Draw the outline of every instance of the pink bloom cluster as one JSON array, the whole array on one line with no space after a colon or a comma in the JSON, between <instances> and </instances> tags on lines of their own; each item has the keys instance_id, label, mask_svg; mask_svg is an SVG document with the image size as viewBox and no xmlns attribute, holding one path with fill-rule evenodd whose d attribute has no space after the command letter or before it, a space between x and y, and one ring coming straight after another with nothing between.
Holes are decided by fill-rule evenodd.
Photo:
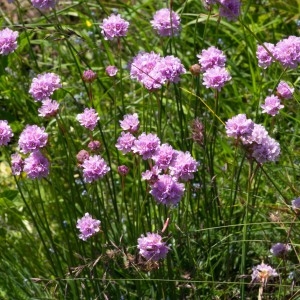
<instances>
[{"instance_id":1,"label":"pink bloom cluster","mask_svg":"<svg viewBox=\"0 0 300 300\"><path fill-rule=\"evenodd\" d=\"M110 168L105 161L100 155L92 155L94 156L90 156L83 161L82 165L84 181L88 183L91 183L105 176L110 170Z\"/></svg>"},{"instance_id":2,"label":"pink bloom cluster","mask_svg":"<svg viewBox=\"0 0 300 300\"><path fill-rule=\"evenodd\" d=\"M118 70L119 69L115 66L113 66L109 65L111 66L107 66L105 70L107 75L111 77L113 77L117 74Z\"/></svg>"},{"instance_id":3,"label":"pink bloom cluster","mask_svg":"<svg viewBox=\"0 0 300 300\"><path fill-rule=\"evenodd\" d=\"M39 179L43 177L47 177L49 174L49 162L47 158L39 151L35 151L31 153L30 153L29 157L25 158L24 163L24 169L23 169L27 174L28 178L33 179Z\"/></svg>"},{"instance_id":4,"label":"pink bloom cluster","mask_svg":"<svg viewBox=\"0 0 300 300\"><path fill-rule=\"evenodd\" d=\"M287 82L283 81L279 81L281 82L278 84L276 92L278 97L282 99L289 99L293 97L294 89L295 88L291 87L290 86Z\"/></svg>"},{"instance_id":5,"label":"pink bloom cluster","mask_svg":"<svg viewBox=\"0 0 300 300\"><path fill-rule=\"evenodd\" d=\"M278 114L279 110L283 108L284 106L285 105L281 105L280 99L276 96L274 95L273 95L266 97L265 102L265 103L261 105L261 109L262 107L263 109L262 113L266 113L272 116L276 116L274 115Z\"/></svg>"},{"instance_id":6,"label":"pink bloom cluster","mask_svg":"<svg viewBox=\"0 0 300 300\"><path fill-rule=\"evenodd\" d=\"M160 55L153 52L149 53L139 53L132 61L130 65L130 75L132 79L135 79L142 83L147 89L151 91L161 88L162 85L168 82L172 82L177 83L180 81L180 75L185 73L186 71L179 58L172 56L161 57Z\"/></svg>"},{"instance_id":7,"label":"pink bloom cluster","mask_svg":"<svg viewBox=\"0 0 300 300\"><path fill-rule=\"evenodd\" d=\"M291 250L291 246L287 244L279 243L277 243L273 245L270 250L271 254L276 257L283 257L287 255L287 253Z\"/></svg>"},{"instance_id":8,"label":"pink bloom cluster","mask_svg":"<svg viewBox=\"0 0 300 300\"><path fill-rule=\"evenodd\" d=\"M240 0L204 0L206 5L208 5L210 6L214 4L218 4L219 6L219 13L220 17L224 17L229 21L236 21L240 14L241 2Z\"/></svg>"},{"instance_id":9,"label":"pink bloom cluster","mask_svg":"<svg viewBox=\"0 0 300 300\"><path fill-rule=\"evenodd\" d=\"M76 228L78 228L80 232L79 238L85 241L100 231L100 226L101 222L98 220L92 218L89 213L85 213L85 214L82 218L77 220L77 223Z\"/></svg>"},{"instance_id":10,"label":"pink bloom cluster","mask_svg":"<svg viewBox=\"0 0 300 300\"><path fill-rule=\"evenodd\" d=\"M91 83L97 78L97 73L96 73L93 71L89 69L87 70L85 70L82 75L82 79L86 82Z\"/></svg>"},{"instance_id":11,"label":"pink bloom cluster","mask_svg":"<svg viewBox=\"0 0 300 300\"><path fill-rule=\"evenodd\" d=\"M52 8L54 8L56 4L56 0L31 0L33 6L41 10L46 10Z\"/></svg>"},{"instance_id":12,"label":"pink bloom cluster","mask_svg":"<svg viewBox=\"0 0 300 300\"><path fill-rule=\"evenodd\" d=\"M252 282L258 282L265 286L266 286L268 279L272 277L277 277L278 275L278 274L275 269L274 269L270 266L262 262L261 264L256 266L252 268L253 271L251 276L252 278Z\"/></svg>"},{"instance_id":13,"label":"pink bloom cluster","mask_svg":"<svg viewBox=\"0 0 300 300\"><path fill-rule=\"evenodd\" d=\"M10 141L13 136L13 133L11 128L6 120L0 120L0 146L5 145L7 145Z\"/></svg>"},{"instance_id":14,"label":"pink bloom cluster","mask_svg":"<svg viewBox=\"0 0 300 300\"><path fill-rule=\"evenodd\" d=\"M102 25L100 25L102 35L104 36L104 39L109 40L113 40L113 38L117 37L117 38L121 37L126 36L128 30L129 24L129 22L125 21L119 14L115 15L116 14L111 14L109 17L104 19Z\"/></svg>"},{"instance_id":15,"label":"pink bloom cluster","mask_svg":"<svg viewBox=\"0 0 300 300\"><path fill-rule=\"evenodd\" d=\"M8 28L4 28L6 29L0 30L0 55L7 55L15 51L17 47L17 38L19 34L17 31L12 31L12 30Z\"/></svg>"},{"instance_id":16,"label":"pink bloom cluster","mask_svg":"<svg viewBox=\"0 0 300 300\"><path fill-rule=\"evenodd\" d=\"M81 125L90 130L93 131L96 126L99 119L98 113L97 113L95 109L91 108L85 108L83 113L77 115L76 119Z\"/></svg>"},{"instance_id":17,"label":"pink bloom cluster","mask_svg":"<svg viewBox=\"0 0 300 300\"><path fill-rule=\"evenodd\" d=\"M12 174L15 175L20 175L23 170L24 164L24 162L22 158L18 153L15 153L11 155L11 164Z\"/></svg>"}]
</instances>

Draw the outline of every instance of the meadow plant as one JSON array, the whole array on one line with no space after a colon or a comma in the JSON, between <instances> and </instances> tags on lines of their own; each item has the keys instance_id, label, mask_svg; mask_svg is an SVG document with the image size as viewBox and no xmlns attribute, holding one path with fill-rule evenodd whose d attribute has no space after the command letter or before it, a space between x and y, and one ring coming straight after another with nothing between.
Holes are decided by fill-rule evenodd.
<instances>
[{"instance_id":1,"label":"meadow plant","mask_svg":"<svg viewBox=\"0 0 300 300\"><path fill-rule=\"evenodd\" d=\"M17 43L17 39L19 35L19 33L8 28L4 28L6 29L0 30L0 55L7 55L13 52L17 49L18 44Z\"/></svg>"},{"instance_id":2,"label":"meadow plant","mask_svg":"<svg viewBox=\"0 0 300 300\"><path fill-rule=\"evenodd\" d=\"M130 23L126 21L119 15L121 14L114 15L116 14L112 14L107 18L105 18L100 26L102 35L104 36L104 39L109 40L113 40L116 36L117 38L126 36L128 30L129 24Z\"/></svg>"}]
</instances>

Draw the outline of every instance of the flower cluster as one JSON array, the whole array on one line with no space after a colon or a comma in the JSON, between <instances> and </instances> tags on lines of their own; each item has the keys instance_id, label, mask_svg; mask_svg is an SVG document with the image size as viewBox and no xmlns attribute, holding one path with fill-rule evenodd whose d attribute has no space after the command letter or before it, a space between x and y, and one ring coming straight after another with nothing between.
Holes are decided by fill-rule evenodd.
<instances>
[{"instance_id":1,"label":"flower cluster","mask_svg":"<svg viewBox=\"0 0 300 300\"><path fill-rule=\"evenodd\" d=\"M286 256L289 251L291 250L291 246L287 244L279 243L277 243L273 245L270 250L271 254L276 257L281 257L281 258Z\"/></svg>"},{"instance_id":2,"label":"flower cluster","mask_svg":"<svg viewBox=\"0 0 300 300\"><path fill-rule=\"evenodd\" d=\"M78 228L80 232L79 238L85 241L100 231L100 226L101 222L98 220L92 218L89 213L85 213L85 214L82 218L77 220L77 223L76 228Z\"/></svg>"},{"instance_id":3,"label":"flower cluster","mask_svg":"<svg viewBox=\"0 0 300 300\"><path fill-rule=\"evenodd\" d=\"M116 36L117 38L121 37L126 36L128 30L129 24L129 22L125 21L119 14L115 15L116 14L113 14L109 16L110 17L104 19L102 25L100 25L102 35L104 36L104 39L109 40L113 40Z\"/></svg>"},{"instance_id":4,"label":"flower cluster","mask_svg":"<svg viewBox=\"0 0 300 300\"><path fill-rule=\"evenodd\" d=\"M39 114L38 115L45 118L49 118L55 116L58 112L59 108L59 104L57 101L49 99L42 100L42 105L38 110Z\"/></svg>"},{"instance_id":5,"label":"flower cluster","mask_svg":"<svg viewBox=\"0 0 300 300\"><path fill-rule=\"evenodd\" d=\"M240 114L228 120L225 125L227 136L232 137L240 141L250 156L255 159L258 163L262 164L269 161L276 161L280 154L280 147L279 143L268 135L268 133L262 125L256 124L251 120L246 118L246 114Z\"/></svg>"},{"instance_id":6,"label":"flower cluster","mask_svg":"<svg viewBox=\"0 0 300 300\"><path fill-rule=\"evenodd\" d=\"M24 163L24 169L23 169L27 174L28 178L33 179L39 179L43 177L47 177L49 174L49 162L47 158L39 151L35 151L31 153L30 153L29 157L25 158Z\"/></svg>"},{"instance_id":7,"label":"flower cluster","mask_svg":"<svg viewBox=\"0 0 300 300\"><path fill-rule=\"evenodd\" d=\"M24 164L24 162L22 158L18 153L15 153L11 155L11 164L12 174L15 175L20 175L23 170Z\"/></svg>"},{"instance_id":8,"label":"flower cluster","mask_svg":"<svg viewBox=\"0 0 300 300\"><path fill-rule=\"evenodd\" d=\"M185 73L186 71L179 58L172 56L161 57L160 55L153 52L149 53L139 53L132 61L130 65L130 75L132 79L136 79L144 85L150 91L158 89L164 84L170 82L178 83L180 80L180 75Z\"/></svg>"},{"instance_id":9,"label":"flower cluster","mask_svg":"<svg viewBox=\"0 0 300 300\"><path fill-rule=\"evenodd\" d=\"M219 13L220 17L224 17L229 21L236 21L240 14L241 6L241 1L239 0L204 0L206 5L211 6L211 5L218 4L219 6Z\"/></svg>"},{"instance_id":10,"label":"flower cluster","mask_svg":"<svg viewBox=\"0 0 300 300\"><path fill-rule=\"evenodd\" d=\"M85 108L84 112L80 114L77 115L76 119L81 125L90 130L93 131L96 126L99 119L98 113L92 108Z\"/></svg>"},{"instance_id":11,"label":"flower cluster","mask_svg":"<svg viewBox=\"0 0 300 300\"><path fill-rule=\"evenodd\" d=\"M277 277L278 275L275 269L274 269L270 266L262 262L261 264L254 267L253 267L252 271L253 271L251 276L252 278L252 282L258 282L265 286L266 286L268 279L272 277Z\"/></svg>"},{"instance_id":12,"label":"flower cluster","mask_svg":"<svg viewBox=\"0 0 300 300\"><path fill-rule=\"evenodd\" d=\"M282 106L280 100L276 95L272 95L267 97L266 96L265 103L261 105L261 109L262 107L263 109L262 113L266 113L272 116L276 116L274 115L278 114L279 110L283 108L284 106L283 104Z\"/></svg>"},{"instance_id":13,"label":"flower cluster","mask_svg":"<svg viewBox=\"0 0 300 300\"><path fill-rule=\"evenodd\" d=\"M87 70L85 70L82 75L83 82L84 81L90 83L91 83L96 80L97 76L97 75L98 74L93 71L89 69Z\"/></svg>"},{"instance_id":14,"label":"flower cluster","mask_svg":"<svg viewBox=\"0 0 300 300\"><path fill-rule=\"evenodd\" d=\"M0 30L0 55L7 55L15 51L17 47L17 40L19 33L8 28L4 28L6 29Z\"/></svg>"},{"instance_id":15,"label":"flower cluster","mask_svg":"<svg viewBox=\"0 0 300 300\"><path fill-rule=\"evenodd\" d=\"M54 8L56 4L57 1L55 0L31 0L33 6L41 10L46 10L52 8Z\"/></svg>"},{"instance_id":16,"label":"flower cluster","mask_svg":"<svg viewBox=\"0 0 300 300\"><path fill-rule=\"evenodd\" d=\"M277 87L276 93L279 98L284 99L291 99L293 97L294 89L293 87L289 87L291 86L286 82L281 80Z\"/></svg>"},{"instance_id":17,"label":"flower cluster","mask_svg":"<svg viewBox=\"0 0 300 300\"><path fill-rule=\"evenodd\" d=\"M5 145L7 145L10 141L13 136L13 133L11 128L6 120L0 120L0 146Z\"/></svg>"},{"instance_id":18,"label":"flower cluster","mask_svg":"<svg viewBox=\"0 0 300 300\"><path fill-rule=\"evenodd\" d=\"M113 66L109 65L111 66L107 66L105 70L107 75L111 77L113 77L117 74L118 70L119 69L115 66Z\"/></svg>"},{"instance_id":19,"label":"flower cluster","mask_svg":"<svg viewBox=\"0 0 300 300\"><path fill-rule=\"evenodd\" d=\"M109 173L110 169L110 168L105 161L100 155L94 155L89 157L83 161L82 165L84 181L88 183L90 183L95 181L105 176L108 171Z\"/></svg>"}]
</instances>

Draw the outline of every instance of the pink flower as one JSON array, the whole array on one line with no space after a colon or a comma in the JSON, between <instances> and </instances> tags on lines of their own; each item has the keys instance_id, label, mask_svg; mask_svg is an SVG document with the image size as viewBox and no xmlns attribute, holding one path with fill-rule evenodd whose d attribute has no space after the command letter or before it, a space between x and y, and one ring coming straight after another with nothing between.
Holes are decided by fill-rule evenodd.
<instances>
[{"instance_id":1,"label":"pink flower","mask_svg":"<svg viewBox=\"0 0 300 300\"><path fill-rule=\"evenodd\" d=\"M113 77L117 74L118 70L119 69L115 66L107 66L105 70L107 75L111 77Z\"/></svg>"},{"instance_id":2,"label":"pink flower","mask_svg":"<svg viewBox=\"0 0 300 300\"><path fill-rule=\"evenodd\" d=\"M274 269L270 266L262 262L261 264L254 267L253 266L252 278L252 282L261 282L265 287L269 278L278 276L278 275L275 269Z\"/></svg>"},{"instance_id":3,"label":"pink flower","mask_svg":"<svg viewBox=\"0 0 300 300\"><path fill-rule=\"evenodd\" d=\"M228 71L224 68L216 66L207 70L206 71L203 75L203 83L206 87L207 88L211 88L216 89L219 91L220 91L227 81L231 80L231 77Z\"/></svg>"},{"instance_id":4,"label":"pink flower","mask_svg":"<svg viewBox=\"0 0 300 300\"><path fill-rule=\"evenodd\" d=\"M126 133L125 132L121 132L121 136L119 137L115 146L119 150L124 154L125 154L132 151L132 148L136 139L130 132Z\"/></svg>"},{"instance_id":5,"label":"pink flower","mask_svg":"<svg viewBox=\"0 0 300 300\"><path fill-rule=\"evenodd\" d=\"M143 159L146 160L152 157L160 143L160 141L156 134L151 134L142 133L138 138L138 139L134 141L134 145L132 147L132 152L137 153L142 156Z\"/></svg>"},{"instance_id":6,"label":"pink flower","mask_svg":"<svg viewBox=\"0 0 300 300\"><path fill-rule=\"evenodd\" d=\"M289 99L292 98L294 92L294 88L289 86L289 84L284 81L280 81L277 88L277 95L281 98L285 99Z\"/></svg>"},{"instance_id":7,"label":"pink flower","mask_svg":"<svg viewBox=\"0 0 300 300\"><path fill-rule=\"evenodd\" d=\"M130 23L121 18L120 14L116 15L112 13L109 17L104 19L102 25L99 26L102 30L101 32L104 37L104 39L108 40L112 40L114 37L118 37L126 36L128 30L129 24Z\"/></svg>"},{"instance_id":8,"label":"pink flower","mask_svg":"<svg viewBox=\"0 0 300 300\"><path fill-rule=\"evenodd\" d=\"M240 137L245 137L251 134L254 128L254 123L251 119L247 119L245 114L240 114L238 115L233 117L227 121L225 126L226 130L227 136L236 138L236 139Z\"/></svg>"},{"instance_id":9,"label":"pink flower","mask_svg":"<svg viewBox=\"0 0 300 300\"><path fill-rule=\"evenodd\" d=\"M270 54L273 54L274 53L275 45L270 43L263 43L264 47L260 45L258 45L256 53L256 56L258 60L258 63L259 67L266 69L267 67L271 65L272 62L274 62L273 56ZM267 48L268 50L268 51L266 50Z\"/></svg>"},{"instance_id":10,"label":"pink flower","mask_svg":"<svg viewBox=\"0 0 300 300\"><path fill-rule=\"evenodd\" d=\"M40 151L35 151L30 154L24 161L24 172L26 172L28 177L31 179L38 179L49 176L49 162L47 158L42 155Z\"/></svg>"},{"instance_id":11,"label":"pink flower","mask_svg":"<svg viewBox=\"0 0 300 300\"><path fill-rule=\"evenodd\" d=\"M12 174L15 175L20 175L23 170L24 164L24 162L22 158L18 153L15 153L11 155L11 164Z\"/></svg>"},{"instance_id":12,"label":"pink flower","mask_svg":"<svg viewBox=\"0 0 300 300\"><path fill-rule=\"evenodd\" d=\"M97 73L93 72L92 70L88 69L89 70L85 70L83 73L82 78L85 82L91 83L96 80L97 77Z\"/></svg>"},{"instance_id":13,"label":"pink flower","mask_svg":"<svg viewBox=\"0 0 300 300\"><path fill-rule=\"evenodd\" d=\"M216 66L221 67L225 67L226 57L223 52L217 48L213 46L212 46L207 49L203 49L201 53L196 56L199 58L199 63L201 66L201 71L205 71Z\"/></svg>"},{"instance_id":14,"label":"pink flower","mask_svg":"<svg viewBox=\"0 0 300 300\"><path fill-rule=\"evenodd\" d=\"M78 114L76 118L77 122L78 120L80 124L86 128L92 131L96 126L99 119L98 113L92 108L85 108L84 112L82 114Z\"/></svg>"},{"instance_id":15,"label":"pink flower","mask_svg":"<svg viewBox=\"0 0 300 300\"><path fill-rule=\"evenodd\" d=\"M79 238L85 241L100 231L100 226L101 222L98 220L92 218L89 214L90 213L85 213L84 217L81 217L83 218L77 220L77 223L76 228L78 228L80 232Z\"/></svg>"},{"instance_id":16,"label":"pink flower","mask_svg":"<svg viewBox=\"0 0 300 300\"><path fill-rule=\"evenodd\" d=\"M137 113L133 113L135 114L128 114L123 117L123 120L119 121L121 127L124 131L128 131L132 133L134 133L138 131L140 125L139 122Z\"/></svg>"},{"instance_id":17,"label":"pink flower","mask_svg":"<svg viewBox=\"0 0 300 300\"><path fill-rule=\"evenodd\" d=\"M42 117L49 118L57 115L59 108L59 104L57 101L49 99L42 100L42 105L38 110L39 114L38 115Z\"/></svg>"},{"instance_id":18,"label":"pink flower","mask_svg":"<svg viewBox=\"0 0 300 300\"><path fill-rule=\"evenodd\" d=\"M103 177L110 171L110 168L104 160L100 155L93 155L95 156L90 156L85 160L84 160L82 164L84 181L88 183L90 183Z\"/></svg>"},{"instance_id":19,"label":"pink flower","mask_svg":"<svg viewBox=\"0 0 300 300\"><path fill-rule=\"evenodd\" d=\"M220 4L219 13L221 17L225 17L228 21L236 21L240 14L241 1L239 0L218 0L218 1Z\"/></svg>"},{"instance_id":20,"label":"pink flower","mask_svg":"<svg viewBox=\"0 0 300 300\"><path fill-rule=\"evenodd\" d=\"M7 55L15 51L18 45L17 44L17 40L19 33L16 31L12 31L12 30L8 28L4 28L6 29L0 30L0 55Z\"/></svg>"},{"instance_id":21,"label":"pink flower","mask_svg":"<svg viewBox=\"0 0 300 300\"><path fill-rule=\"evenodd\" d=\"M56 4L56 0L31 0L33 6L37 8L42 10L46 10L52 8L54 8Z\"/></svg>"},{"instance_id":22,"label":"pink flower","mask_svg":"<svg viewBox=\"0 0 300 300\"><path fill-rule=\"evenodd\" d=\"M11 128L6 120L0 120L0 146L5 145L7 145L10 141L13 136L13 133Z\"/></svg>"},{"instance_id":23,"label":"pink flower","mask_svg":"<svg viewBox=\"0 0 300 300\"><path fill-rule=\"evenodd\" d=\"M170 145L166 144L161 144L163 145L159 146L152 157L152 158L155 162L156 166L161 169L166 170L170 165L176 157L177 153Z\"/></svg>"},{"instance_id":24,"label":"pink flower","mask_svg":"<svg viewBox=\"0 0 300 300\"><path fill-rule=\"evenodd\" d=\"M261 108L263 108L263 113L266 113L272 116L276 116L274 115L278 114L279 110L283 108L284 106L285 105L281 105L280 100L277 96L272 95L267 97L266 96L265 103L261 105Z\"/></svg>"}]
</instances>

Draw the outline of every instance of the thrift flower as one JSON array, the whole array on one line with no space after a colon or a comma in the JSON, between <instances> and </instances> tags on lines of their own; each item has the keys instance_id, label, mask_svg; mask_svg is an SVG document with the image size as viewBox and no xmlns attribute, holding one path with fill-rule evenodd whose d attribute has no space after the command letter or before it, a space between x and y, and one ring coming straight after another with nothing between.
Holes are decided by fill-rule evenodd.
<instances>
[{"instance_id":1,"label":"thrift flower","mask_svg":"<svg viewBox=\"0 0 300 300\"><path fill-rule=\"evenodd\" d=\"M79 238L85 241L100 231L100 226L101 222L98 220L92 218L89 213L85 213L85 214L82 218L77 220L77 223L76 228L78 228L80 232Z\"/></svg>"},{"instance_id":2,"label":"thrift flower","mask_svg":"<svg viewBox=\"0 0 300 300\"><path fill-rule=\"evenodd\" d=\"M80 125L81 125L90 130L93 131L97 124L97 122L99 119L98 113L92 108L85 108L84 112L80 114L77 115L76 120L79 121Z\"/></svg>"},{"instance_id":3,"label":"thrift flower","mask_svg":"<svg viewBox=\"0 0 300 300\"><path fill-rule=\"evenodd\" d=\"M138 138L138 139L134 141L134 145L132 147L132 152L137 153L142 156L143 159L146 160L152 157L160 143L160 141L156 134L151 134L142 133Z\"/></svg>"},{"instance_id":4,"label":"thrift flower","mask_svg":"<svg viewBox=\"0 0 300 300\"><path fill-rule=\"evenodd\" d=\"M154 233L147 233L147 236L141 235L141 236L138 240L138 244L137 246L140 251L141 255L148 260L153 261L157 261L161 259L165 258L169 250L169 248L170 247L166 246L166 243L162 241L162 237L158 234Z\"/></svg>"},{"instance_id":5,"label":"thrift flower","mask_svg":"<svg viewBox=\"0 0 300 300\"><path fill-rule=\"evenodd\" d=\"M270 43L263 43L264 47L262 45L258 45L256 53L256 56L258 60L258 64L261 68L265 69L269 66L270 66L273 61L274 63L274 60L272 56L270 55L274 53L275 45ZM267 48L268 50L268 51L266 50Z\"/></svg>"},{"instance_id":6,"label":"thrift flower","mask_svg":"<svg viewBox=\"0 0 300 300\"><path fill-rule=\"evenodd\" d=\"M212 46L207 49L203 49L200 54L196 55L199 59L199 63L201 66L201 71L205 71L216 66L221 67L221 68L225 67L226 57L223 52L217 48L213 46Z\"/></svg>"},{"instance_id":7,"label":"thrift flower","mask_svg":"<svg viewBox=\"0 0 300 300\"><path fill-rule=\"evenodd\" d=\"M254 123L251 119L247 119L245 114L240 114L238 115L233 117L227 121L225 127L227 136L230 137L236 138L245 137L251 134L254 128Z\"/></svg>"},{"instance_id":8,"label":"thrift flower","mask_svg":"<svg viewBox=\"0 0 300 300\"><path fill-rule=\"evenodd\" d=\"M273 256L278 257L283 257L287 255L288 251L292 250L291 249L290 245L281 243L276 243L271 247L270 252L271 252Z\"/></svg>"},{"instance_id":9,"label":"thrift flower","mask_svg":"<svg viewBox=\"0 0 300 300\"><path fill-rule=\"evenodd\" d=\"M263 113L266 113L272 116L276 116L274 115L278 114L279 110L283 108L284 106L285 105L281 105L280 100L277 96L272 95L267 97L266 96L265 103L261 105L261 108L263 108Z\"/></svg>"},{"instance_id":10,"label":"thrift flower","mask_svg":"<svg viewBox=\"0 0 300 300\"><path fill-rule=\"evenodd\" d=\"M197 76L201 73L201 66L199 64L195 64L191 66L190 67L189 69L192 75Z\"/></svg>"},{"instance_id":11,"label":"thrift flower","mask_svg":"<svg viewBox=\"0 0 300 300\"><path fill-rule=\"evenodd\" d=\"M42 100L42 105L38 110L39 114L38 114L39 116L47 118L56 116L58 112L59 108L59 103L56 101L49 98L48 99Z\"/></svg>"},{"instance_id":12,"label":"thrift flower","mask_svg":"<svg viewBox=\"0 0 300 300\"><path fill-rule=\"evenodd\" d=\"M76 158L79 165L80 167L84 161L88 159L90 155L88 151L84 150L81 150L77 153Z\"/></svg>"},{"instance_id":13,"label":"thrift flower","mask_svg":"<svg viewBox=\"0 0 300 300\"><path fill-rule=\"evenodd\" d=\"M123 165L119 166L118 167L118 173L122 176L126 176L129 172L129 168L127 166Z\"/></svg>"},{"instance_id":14,"label":"thrift flower","mask_svg":"<svg viewBox=\"0 0 300 300\"><path fill-rule=\"evenodd\" d=\"M141 174L142 176L142 180L146 180L147 181L152 185L158 180L158 175L160 175L161 171L161 170L158 166L154 165L151 169L152 170L147 170Z\"/></svg>"},{"instance_id":15,"label":"thrift flower","mask_svg":"<svg viewBox=\"0 0 300 300\"><path fill-rule=\"evenodd\" d=\"M20 175L23 170L24 164L24 162L22 158L18 153L15 153L11 155L11 164L12 174L15 175Z\"/></svg>"},{"instance_id":16,"label":"thrift flower","mask_svg":"<svg viewBox=\"0 0 300 300\"><path fill-rule=\"evenodd\" d=\"M177 153L170 145L166 144L161 144L163 145L159 146L152 157L152 158L155 162L156 166L161 169L166 170L170 165L175 158L177 154Z\"/></svg>"},{"instance_id":17,"label":"thrift flower","mask_svg":"<svg viewBox=\"0 0 300 300\"><path fill-rule=\"evenodd\" d=\"M284 99L288 99L292 98L294 92L294 88L289 86L289 84L284 81L280 81L280 82L277 87L277 94L280 98Z\"/></svg>"},{"instance_id":18,"label":"thrift flower","mask_svg":"<svg viewBox=\"0 0 300 300\"><path fill-rule=\"evenodd\" d=\"M180 23L180 19L179 15L175 12L167 8L164 8L157 11L150 22L153 28L158 34L159 35L165 37L165 36L169 36L178 35L181 29Z\"/></svg>"},{"instance_id":19,"label":"thrift flower","mask_svg":"<svg viewBox=\"0 0 300 300\"><path fill-rule=\"evenodd\" d=\"M13 136L13 133L11 128L6 120L0 120L0 146L7 145L10 141Z\"/></svg>"},{"instance_id":20,"label":"thrift flower","mask_svg":"<svg viewBox=\"0 0 300 300\"><path fill-rule=\"evenodd\" d=\"M265 287L269 278L278 276L278 275L275 269L274 269L270 266L262 262L261 264L256 266L252 268L253 271L251 277L252 275L252 282L261 282Z\"/></svg>"},{"instance_id":21,"label":"thrift flower","mask_svg":"<svg viewBox=\"0 0 300 300\"><path fill-rule=\"evenodd\" d=\"M118 68L114 66L107 66L105 70L106 70L106 74L111 77L113 77L117 74L118 70Z\"/></svg>"},{"instance_id":22,"label":"thrift flower","mask_svg":"<svg viewBox=\"0 0 300 300\"><path fill-rule=\"evenodd\" d=\"M126 36L128 30L129 24L129 22L128 22L123 19L122 19L120 15L111 14L109 17L104 19L102 25L100 25L102 35L104 36L104 39L109 40L114 40L112 39L116 37L118 38L124 36Z\"/></svg>"},{"instance_id":23,"label":"thrift flower","mask_svg":"<svg viewBox=\"0 0 300 300\"><path fill-rule=\"evenodd\" d=\"M94 141L90 141L88 145L88 148L95 152L100 149L101 149L101 142L96 140L92 140Z\"/></svg>"},{"instance_id":24,"label":"thrift flower","mask_svg":"<svg viewBox=\"0 0 300 300\"><path fill-rule=\"evenodd\" d=\"M137 113L133 113L135 114L128 114L123 117L123 120L119 121L121 127L124 131L128 131L132 133L134 133L138 131L140 125L139 122Z\"/></svg>"},{"instance_id":25,"label":"thrift flower","mask_svg":"<svg viewBox=\"0 0 300 300\"><path fill-rule=\"evenodd\" d=\"M54 8L56 4L56 0L31 0L33 6L41 10L46 10L52 8Z\"/></svg>"},{"instance_id":26,"label":"thrift flower","mask_svg":"<svg viewBox=\"0 0 300 300\"><path fill-rule=\"evenodd\" d=\"M31 153L30 153L29 157L25 158L24 163L24 172L26 172L28 177L31 179L40 179L43 177L47 177L49 174L49 162L47 158L42 155L40 151L36 151Z\"/></svg>"},{"instance_id":27,"label":"thrift flower","mask_svg":"<svg viewBox=\"0 0 300 300\"><path fill-rule=\"evenodd\" d=\"M82 77L83 81L90 83L94 82L95 81L97 77L97 73L96 73L93 71L89 69L87 71L86 69L83 73Z\"/></svg>"},{"instance_id":28,"label":"thrift flower","mask_svg":"<svg viewBox=\"0 0 300 300\"><path fill-rule=\"evenodd\" d=\"M293 202L291 202L293 210L297 213L299 213L300 211L300 197L298 198L297 198L291 201Z\"/></svg>"},{"instance_id":29,"label":"thrift flower","mask_svg":"<svg viewBox=\"0 0 300 300\"><path fill-rule=\"evenodd\" d=\"M225 17L228 21L236 21L240 14L241 1L239 0L218 0L220 4L219 13L219 14L221 17Z\"/></svg>"},{"instance_id":30,"label":"thrift flower","mask_svg":"<svg viewBox=\"0 0 300 300\"><path fill-rule=\"evenodd\" d=\"M7 55L15 51L18 45L17 44L17 38L19 34L17 31L14 31L8 28L4 28L6 29L0 30L0 55Z\"/></svg>"},{"instance_id":31,"label":"thrift flower","mask_svg":"<svg viewBox=\"0 0 300 300\"><path fill-rule=\"evenodd\" d=\"M203 75L203 83L206 87L207 88L211 88L216 89L219 91L220 91L227 81L231 80L231 77L228 71L224 68L216 66L207 70L206 71Z\"/></svg>"},{"instance_id":32,"label":"thrift flower","mask_svg":"<svg viewBox=\"0 0 300 300\"><path fill-rule=\"evenodd\" d=\"M124 154L125 154L132 151L132 148L136 139L130 132L126 133L125 132L121 132L121 136L119 137L115 146L119 150Z\"/></svg>"},{"instance_id":33,"label":"thrift flower","mask_svg":"<svg viewBox=\"0 0 300 300\"><path fill-rule=\"evenodd\" d=\"M186 73L186 71L184 67L179 58L175 57L172 55L162 58L161 60L156 66L159 70L163 79L162 81L165 82L165 81L177 83L180 81L180 75Z\"/></svg>"},{"instance_id":34,"label":"thrift flower","mask_svg":"<svg viewBox=\"0 0 300 300\"><path fill-rule=\"evenodd\" d=\"M90 156L88 159L84 160L82 164L84 181L88 183L90 183L103 177L107 174L106 173L110 171L110 168L104 160L100 155L93 155L95 156Z\"/></svg>"},{"instance_id":35,"label":"thrift flower","mask_svg":"<svg viewBox=\"0 0 300 300\"><path fill-rule=\"evenodd\" d=\"M272 138L268 136L263 142L262 144L254 144L252 150L252 156L257 162L262 164L263 163L271 161L277 161L280 154L280 146L278 142Z\"/></svg>"},{"instance_id":36,"label":"thrift flower","mask_svg":"<svg viewBox=\"0 0 300 300\"><path fill-rule=\"evenodd\" d=\"M261 144L269 137L268 133L264 127L262 125L254 123L254 126L252 131L250 135L245 135L241 137L241 139L244 145L255 143L253 144Z\"/></svg>"}]
</instances>

